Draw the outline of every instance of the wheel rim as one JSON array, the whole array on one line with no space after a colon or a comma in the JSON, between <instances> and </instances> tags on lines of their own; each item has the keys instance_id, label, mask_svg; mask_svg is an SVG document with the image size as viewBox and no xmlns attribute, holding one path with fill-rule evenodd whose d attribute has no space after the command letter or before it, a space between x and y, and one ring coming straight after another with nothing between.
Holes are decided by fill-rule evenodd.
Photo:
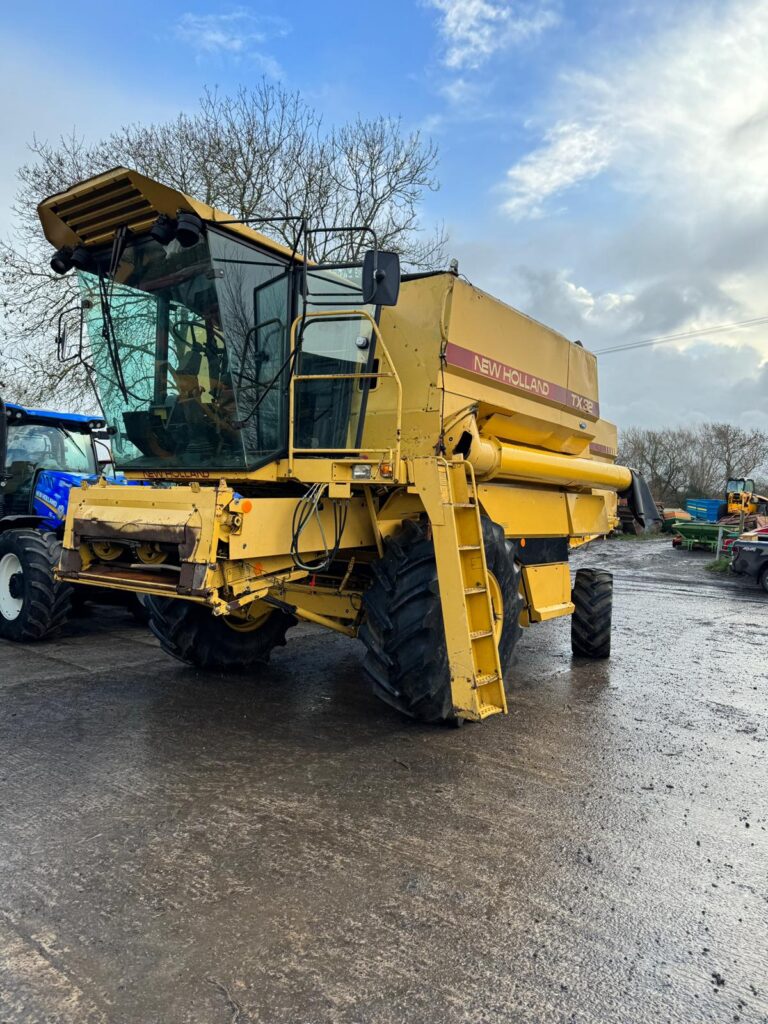
<instances>
[{"instance_id":1,"label":"wheel rim","mask_svg":"<svg viewBox=\"0 0 768 1024\"><path fill-rule=\"evenodd\" d=\"M223 621L228 627L236 632L252 632L262 627L273 610L259 601L255 601L248 607L246 616L242 618L238 618L231 616L224 617Z\"/></svg>"},{"instance_id":2,"label":"wheel rim","mask_svg":"<svg viewBox=\"0 0 768 1024\"><path fill-rule=\"evenodd\" d=\"M491 601L493 617L493 630L497 645L500 640L503 628L504 612L503 598L501 588L496 578L493 573L488 571L489 586L489 590Z\"/></svg>"},{"instance_id":3,"label":"wheel rim","mask_svg":"<svg viewBox=\"0 0 768 1024\"><path fill-rule=\"evenodd\" d=\"M115 560L123 554L124 549L122 545L112 543L108 542L93 542L91 546L94 553L101 561L110 561Z\"/></svg>"},{"instance_id":4,"label":"wheel rim","mask_svg":"<svg viewBox=\"0 0 768 1024\"><path fill-rule=\"evenodd\" d=\"M157 544L151 543L140 544L137 550L137 556L142 563L154 565L163 563L167 559L167 554Z\"/></svg>"},{"instance_id":5,"label":"wheel rim","mask_svg":"<svg viewBox=\"0 0 768 1024\"><path fill-rule=\"evenodd\" d=\"M6 621L14 621L20 614L24 605L23 597L15 597L14 593L19 580L14 581L14 577L23 577L23 567L16 554L9 552L0 559L0 614Z\"/></svg>"}]
</instances>

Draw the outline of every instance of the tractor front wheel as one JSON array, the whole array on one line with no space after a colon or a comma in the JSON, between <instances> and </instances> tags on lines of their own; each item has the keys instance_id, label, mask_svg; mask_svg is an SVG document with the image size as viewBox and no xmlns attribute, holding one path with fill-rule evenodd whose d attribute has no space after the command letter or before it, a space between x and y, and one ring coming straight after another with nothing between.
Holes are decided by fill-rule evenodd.
<instances>
[{"instance_id":1,"label":"tractor front wheel","mask_svg":"<svg viewBox=\"0 0 768 1024\"><path fill-rule=\"evenodd\" d=\"M359 634L367 648L364 668L378 697L404 714L425 722L457 722L452 703L451 680L434 549L427 523L406 520L397 535L388 541L383 559L373 565L374 581L363 599L367 618ZM514 556L514 545L505 539L503 528L482 516L483 536L502 672L506 674L512 663L513 653L521 631L519 620L522 604L520 589L521 568Z\"/></svg>"},{"instance_id":2,"label":"tractor front wheel","mask_svg":"<svg viewBox=\"0 0 768 1024\"><path fill-rule=\"evenodd\" d=\"M19 529L0 533L0 638L16 642L33 642L53 634L63 625L70 611L72 595L71 587L57 583L52 574L59 560L61 544L53 533L44 534L32 529Z\"/></svg>"},{"instance_id":3,"label":"tractor front wheel","mask_svg":"<svg viewBox=\"0 0 768 1024\"><path fill-rule=\"evenodd\" d=\"M297 622L293 616L258 602L248 618L215 617L207 608L179 599L153 597L145 597L144 606L149 616L150 629L159 640L163 650L178 660L203 670L243 672L255 664L266 664L275 646L286 646L286 631Z\"/></svg>"}]
</instances>

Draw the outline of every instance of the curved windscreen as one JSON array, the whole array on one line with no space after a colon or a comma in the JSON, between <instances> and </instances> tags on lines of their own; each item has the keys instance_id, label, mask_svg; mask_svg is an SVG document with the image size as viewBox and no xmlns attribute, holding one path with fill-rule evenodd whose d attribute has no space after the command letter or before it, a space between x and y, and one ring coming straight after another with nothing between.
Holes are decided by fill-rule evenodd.
<instances>
[{"instance_id":1,"label":"curved windscreen","mask_svg":"<svg viewBox=\"0 0 768 1024\"><path fill-rule=\"evenodd\" d=\"M111 253L102 254L94 273L79 272L91 353L105 415L115 432L112 448L117 466L126 469L209 471L256 468L285 450L287 435L287 349L292 310L290 279L283 260L234 237L209 229L196 245L183 249L176 240L165 246L145 236L128 241L114 275L107 276Z\"/></svg>"}]
</instances>

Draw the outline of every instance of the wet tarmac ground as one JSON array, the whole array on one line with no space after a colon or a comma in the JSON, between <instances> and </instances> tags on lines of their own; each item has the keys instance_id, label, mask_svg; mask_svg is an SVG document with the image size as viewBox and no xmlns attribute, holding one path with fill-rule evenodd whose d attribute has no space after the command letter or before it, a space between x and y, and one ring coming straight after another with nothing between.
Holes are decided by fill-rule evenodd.
<instances>
[{"instance_id":1,"label":"wet tarmac ground","mask_svg":"<svg viewBox=\"0 0 768 1024\"><path fill-rule=\"evenodd\" d=\"M361 645L338 636L299 626L259 681L207 678L166 658L146 632L112 609L95 622L76 621L60 639L35 648L0 645L0 1020L9 1024L441 1024L768 1021L768 597L753 584L707 573L708 555L673 551L668 540L600 543L573 560L614 570L614 655L608 663L572 662L567 619L527 630L509 691L511 715L454 731L407 723L370 696L361 674Z\"/></svg>"}]
</instances>

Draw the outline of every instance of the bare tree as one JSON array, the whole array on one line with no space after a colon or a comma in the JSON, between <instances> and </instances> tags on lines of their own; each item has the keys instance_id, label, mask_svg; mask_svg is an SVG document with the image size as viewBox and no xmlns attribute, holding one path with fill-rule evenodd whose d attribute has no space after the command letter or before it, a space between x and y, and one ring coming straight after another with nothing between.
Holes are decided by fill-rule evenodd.
<instances>
[{"instance_id":1,"label":"bare tree","mask_svg":"<svg viewBox=\"0 0 768 1024\"><path fill-rule=\"evenodd\" d=\"M744 478L752 476L768 459L768 438L765 432L756 429L746 430L732 424L722 423L706 424L706 446L712 454L713 460L718 467L721 477L726 481L731 478Z\"/></svg>"},{"instance_id":2,"label":"bare tree","mask_svg":"<svg viewBox=\"0 0 768 1024\"><path fill-rule=\"evenodd\" d=\"M59 316L77 300L76 284L71 275L59 279L49 268L50 248L43 238L36 213L37 203L82 179L123 164L162 181L238 218L304 217L313 231L308 237L308 255L315 260L357 260L373 238L367 230L354 235L323 230L340 224L374 230L379 247L399 252L406 267L429 270L444 264L446 238L441 225L426 231L418 214L425 194L439 187L435 175L437 148L417 132L404 133L400 121L387 118L359 119L341 127L325 127L320 116L297 94L264 81L252 89L240 89L233 97L206 90L196 111L159 124L126 126L91 146L75 135L61 138L54 144L33 138L30 160L18 170L19 187L14 208L16 228L13 238L0 243L0 268L3 310L2 335L6 385L26 401L66 400L68 407L92 405L95 397L79 365L55 363L51 341ZM295 228L289 224L265 229L279 240L293 245Z\"/></svg>"},{"instance_id":3,"label":"bare tree","mask_svg":"<svg viewBox=\"0 0 768 1024\"><path fill-rule=\"evenodd\" d=\"M688 497L723 496L729 478L747 478L766 471L768 464L768 433L757 430L748 431L731 424L705 423L695 427L656 430L629 428L621 433L619 461L640 471L648 482L655 497L667 505L679 505Z\"/></svg>"}]
</instances>

